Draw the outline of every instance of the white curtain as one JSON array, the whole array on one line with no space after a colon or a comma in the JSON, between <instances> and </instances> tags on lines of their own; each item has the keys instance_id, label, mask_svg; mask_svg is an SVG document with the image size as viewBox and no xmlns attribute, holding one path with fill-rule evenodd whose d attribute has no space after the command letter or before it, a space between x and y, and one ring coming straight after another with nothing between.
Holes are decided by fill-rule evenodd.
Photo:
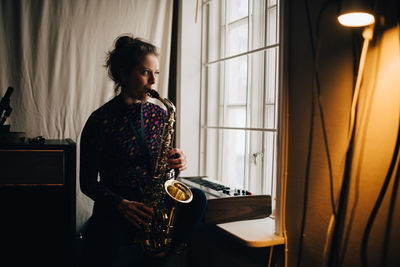
<instances>
[{"instance_id":1,"label":"white curtain","mask_svg":"<svg viewBox=\"0 0 400 267\"><path fill-rule=\"evenodd\" d=\"M0 95L3 96L8 86L14 87L14 92L11 97L11 106L13 110L7 124L11 124L11 130L17 132L25 132L27 137L43 136L48 139L70 138L77 142L79 148L79 137L82 129L91 112L113 97L113 83L108 77L104 66L107 52L112 49L114 41L118 36L127 33L146 39L160 48L160 77L157 88L163 96L167 96L169 58L173 0L168 0L0 0ZM79 187L79 149L77 150L77 228L78 230L91 214L92 202L81 193Z\"/></svg>"}]
</instances>

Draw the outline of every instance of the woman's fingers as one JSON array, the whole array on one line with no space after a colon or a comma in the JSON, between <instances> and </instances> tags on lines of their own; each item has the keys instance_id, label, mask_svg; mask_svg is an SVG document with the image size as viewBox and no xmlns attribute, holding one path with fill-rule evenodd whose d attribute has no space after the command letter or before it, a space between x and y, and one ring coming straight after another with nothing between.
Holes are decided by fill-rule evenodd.
<instances>
[{"instance_id":1,"label":"woman's fingers","mask_svg":"<svg viewBox=\"0 0 400 267\"><path fill-rule=\"evenodd\" d=\"M180 172L186 170L187 168L187 166L185 165L183 166L178 168L178 169Z\"/></svg>"},{"instance_id":2,"label":"woman's fingers","mask_svg":"<svg viewBox=\"0 0 400 267\"><path fill-rule=\"evenodd\" d=\"M151 218L154 213L153 209L147 206L142 203L138 203L138 206L137 207L142 210L146 212L150 217Z\"/></svg>"},{"instance_id":3,"label":"woman's fingers","mask_svg":"<svg viewBox=\"0 0 400 267\"><path fill-rule=\"evenodd\" d=\"M140 219L136 216L131 215L127 214L126 213L124 217L132 224L137 228L139 229L143 229L142 228L140 225Z\"/></svg>"},{"instance_id":4,"label":"woman's fingers","mask_svg":"<svg viewBox=\"0 0 400 267\"><path fill-rule=\"evenodd\" d=\"M179 171L185 170L186 168L186 156L181 149L175 148L173 149L171 149L168 155L169 156L168 163L168 167L172 169L179 169Z\"/></svg>"},{"instance_id":5,"label":"woman's fingers","mask_svg":"<svg viewBox=\"0 0 400 267\"><path fill-rule=\"evenodd\" d=\"M153 210L142 203L134 201L123 200L122 210L125 218L134 225L134 226L139 229L143 229L141 225L145 225L145 226L149 225L148 221L152 220Z\"/></svg>"},{"instance_id":6,"label":"woman's fingers","mask_svg":"<svg viewBox=\"0 0 400 267\"><path fill-rule=\"evenodd\" d=\"M152 209L151 209L147 207L143 204L141 203L139 203L135 205L131 205L129 208L128 213L140 216L142 218L151 219L152 217Z\"/></svg>"},{"instance_id":7,"label":"woman's fingers","mask_svg":"<svg viewBox=\"0 0 400 267\"><path fill-rule=\"evenodd\" d=\"M179 154L179 155L183 154L183 151L181 149L177 148L173 148L169 151L168 156L171 157L172 155Z\"/></svg>"}]
</instances>

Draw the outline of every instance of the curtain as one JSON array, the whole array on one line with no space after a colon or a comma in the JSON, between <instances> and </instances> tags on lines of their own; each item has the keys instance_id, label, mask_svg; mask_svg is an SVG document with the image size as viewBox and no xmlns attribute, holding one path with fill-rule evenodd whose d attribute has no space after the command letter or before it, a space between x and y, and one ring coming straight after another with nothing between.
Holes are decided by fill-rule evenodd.
<instances>
[{"instance_id":1,"label":"curtain","mask_svg":"<svg viewBox=\"0 0 400 267\"><path fill-rule=\"evenodd\" d=\"M168 0L1 0L0 5L0 93L2 98L8 86L15 87L11 99L13 111L7 123L11 125L11 132L26 132L26 137L42 136L48 139L70 138L77 142L77 230L91 215L92 201L81 193L79 187L79 136L86 120L92 112L113 97L113 82L108 78L105 66L106 53L113 48L114 41L119 35L130 33L151 42L160 48L160 75L157 88L165 98L167 94L169 58L173 0Z\"/></svg>"}]
</instances>

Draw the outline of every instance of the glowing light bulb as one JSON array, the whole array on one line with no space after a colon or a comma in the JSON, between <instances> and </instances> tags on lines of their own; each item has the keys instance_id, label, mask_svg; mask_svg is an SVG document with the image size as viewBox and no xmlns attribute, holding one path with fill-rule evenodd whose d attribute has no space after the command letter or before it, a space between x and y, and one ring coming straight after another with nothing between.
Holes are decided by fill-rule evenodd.
<instances>
[{"instance_id":1,"label":"glowing light bulb","mask_svg":"<svg viewBox=\"0 0 400 267\"><path fill-rule=\"evenodd\" d=\"M375 19L373 15L369 13L363 12L350 12L352 13L348 13L338 16L338 21L343 25L349 27L361 27L370 25L374 23Z\"/></svg>"}]
</instances>

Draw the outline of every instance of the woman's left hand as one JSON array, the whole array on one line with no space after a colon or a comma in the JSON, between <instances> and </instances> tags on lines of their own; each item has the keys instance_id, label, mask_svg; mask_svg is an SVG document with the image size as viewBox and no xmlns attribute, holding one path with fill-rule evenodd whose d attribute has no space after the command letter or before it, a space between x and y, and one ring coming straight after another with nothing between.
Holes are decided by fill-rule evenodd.
<instances>
[{"instance_id":1,"label":"woman's left hand","mask_svg":"<svg viewBox=\"0 0 400 267\"><path fill-rule=\"evenodd\" d=\"M175 149L171 149L168 155L168 167L172 169L177 169L180 171L182 171L186 169L187 167L186 155L184 154L182 150L178 148L173 148Z\"/></svg>"}]
</instances>

